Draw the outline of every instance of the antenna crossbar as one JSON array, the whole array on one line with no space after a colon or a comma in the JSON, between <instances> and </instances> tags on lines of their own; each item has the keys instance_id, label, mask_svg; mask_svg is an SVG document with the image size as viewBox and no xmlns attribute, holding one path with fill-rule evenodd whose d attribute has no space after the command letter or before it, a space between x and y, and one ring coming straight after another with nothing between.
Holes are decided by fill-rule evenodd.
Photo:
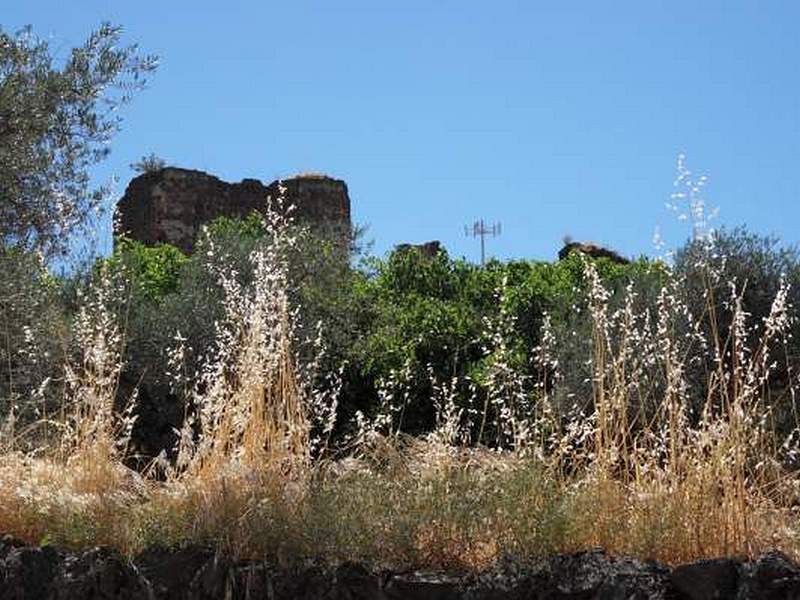
<instances>
[{"instance_id":1,"label":"antenna crossbar","mask_svg":"<svg viewBox=\"0 0 800 600\"><path fill-rule=\"evenodd\" d=\"M486 225L483 219L476 220L472 226L465 226L465 235L468 237L480 237L481 253L481 265L485 265L485 239L487 236L496 237L501 234L501 223L495 223L490 226Z\"/></svg>"}]
</instances>

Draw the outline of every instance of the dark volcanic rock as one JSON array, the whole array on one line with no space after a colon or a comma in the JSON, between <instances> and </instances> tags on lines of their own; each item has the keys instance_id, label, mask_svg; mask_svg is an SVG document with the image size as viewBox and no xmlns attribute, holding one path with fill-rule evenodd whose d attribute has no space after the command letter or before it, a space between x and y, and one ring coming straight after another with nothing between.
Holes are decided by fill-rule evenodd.
<instances>
[{"instance_id":1,"label":"dark volcanic rock","mask_svg":"<svg viewBox=\"0 0 800 600\"><path fill-rule=\"evenodd\" d=\"M294 598L298 600L325 599L337 598L335 575L320 566L310 566L303 568L280 570L262 564L257 566L253 565L246 569L237 569L237 589L251 592L251 597L261 597L278 599L287 598ZM355 598L359 597L351 594L350 597Z\"/></svg>"},{"instance_id":2,"label":"dark volcanic rock","mask_svg":"<svg viewBox=\"0 0 800 600\"><path fill-rule=\"evenodd\" d=\"M85 599L106 600L137 600L149 597L149 585L139 574L135 568L115 553L104 549L95 549L78 556L68 556L64 562L58 578L55 582L48 598L54 600L81 600Z\"/></svg>"},{"instance_id":3,"label":"dark volcanic rock","mask_svg":"<svg viewBox=\"0 0 800 600\"><path fill-rule=\"evenodd\" d=\"M363 600L381 598L381 583L380 578L372 573L362 565L354 563L345 563L334 570L332 585L329 590L332 598L346 598L353 600Z\"/></svg>"},{"instance_id":4,"label":"dark volcanic rock","mask_svg":"<svg viewBox=\"0 0 800 600\"><path fill-rule=\"evenodd\" d=\"M735 598L739 587L740 563L731 559L718 559L714 560L704 560L675 568L670 575L670 583L680 599L693 600L726 600Z\"/></svg>"},{"instance_id":5,"label":"dark volcanic rock","mask_svg":"<svg viewBox=\"0 0 800 600\"><path fill-rule=\"evenodd\" d=\"M461 590L461 583L459 579L442 573L427 573L415 572L413 573L396 574L388 577L384 585L384 595L387 600L400 600L408 598L423 598L431 600L457 600L463 597Z\"/></svg>"},{"instance_id":6,"label":"dark volcanic rock","mask_svg":"<svg viewBox=\"0 0 800 600\"><path fill-rule=\"evenodd\" d=\"M744 566L747 575L740 589L738 598L756 598L766 600L793 600L800 599L800 568L784 555L778 552L771 552L762 556L754 563Z\"/></svg>"},{"instance_id":7,"label":"dark volcanic rock","mask_svg":"<svg viewBox=\"0 0 800 600\"><path fill-rule=\"evenodd\" d=\"M643 600L668 598L668 569L654 563L644 563L628 558L616 559L608 556L600 550L569 555L559 555L523 566L512 561L478 577L463 597L472 600L546 600L552 599L571 600Z\"/></svg>"},{"instance_id":8,"label":"dark volcanic rock","mask_svg":"<svg viewBox=\"0 0 800 600\"><path fill-rule=\"evenodd\" d=\"M294 205L293 215L297 222L315 225L327 224L346 227L347 233L351 224L350 201L346 184L340 180L318 174L302 174L266 185L255 179L245 179L239 183L229 183L201 171L170 167L158 171L142 174L131 181L117 207L120 232L146 244L169 243L190 254L201 226L221 216L244 217L254 211L262 212L266 209L268 196L275 200L279 195L279 185L284 186L286 206Z\"/></svg>"},{"instance_id":9,"label":"dark volcanic rock","mask_svg":"<svg viewBox=\"0 0 800 600\"><path fill-rule=\"evenodd\" d=\"M8 537L0 540L0 600L64 600L121 598L131 600L195 600L268 598L272 600L672 600L730 599L800 600L800 568L780 552L769 553L750 563L727 559L701 561L670 570L659 564L609 556L602 551L591 551L528 562L509 559L490 570L474 576L440 573L406 572L376 572L360 564L346 563L334 568L312 563L287 568L260 561L229 561L208 547L189 547L175 550L151 549L129 562L110 550L96 549L75 555L50 548L29 547Z\"/></svg>"},{"instance_id":10,"label":"dark volcanic rock","mask_svg":"<svg viewBox=\"0 0 800 600\"><path fill-rule=\"evenodd\" d=\"M180 600L185 597L196 576L207 563L213 560L214 552L206 548L191 546L174 550L168 550L161 548L151 548L136 557L135 561L140 573L149 583L156 598L167 600Z\"/></svg>"},{"instance_id":11,"label":"dark volcanic rock","mask_svg":"<svg viewBox=\"0 0 800 600\"><path fill-rule=\"evenodd\" d=\"M45 598L57 573L62 560L57 551L50 547L27 547L21 542L5 536L0 543L0 600L25 600Z\"/></svg>"},{"instance_id":12,"label":"dark volcanic rock","mask_svg":"<svg viewBox=\"0 0 800 600\"><path fill-rule=\"evenodd\" d=\"M554 563L548 583L554 588L555 597L572 598L576 599L585 597L606 600L626 599L631 600L659 599L665 597L667 570L657 564L647 564L628 558L617 559L609 557L602 550L589 553L556 557L550 564Z\"/></svg>"}]
</instances>

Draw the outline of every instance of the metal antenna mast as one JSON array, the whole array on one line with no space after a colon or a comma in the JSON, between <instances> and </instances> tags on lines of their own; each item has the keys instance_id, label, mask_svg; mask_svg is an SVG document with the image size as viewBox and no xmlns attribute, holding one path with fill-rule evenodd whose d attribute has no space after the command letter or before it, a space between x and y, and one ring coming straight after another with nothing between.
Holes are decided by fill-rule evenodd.
<instances>
[{"instance_id":1,"label":"metal antenna mast","mask_svg":"<svg viewBox=\"0 0 800 600\"><path fill-rule=\"evenodd\" d=\"M501 223L495 223L490 226L485 225L483 218L479 220L474 222L472 226L465 226L465 235L468 237L480 237L481 247L481 265L485 265L485 239L487 235L494 237L501 235Z\"/></svg>"}]
</instances>

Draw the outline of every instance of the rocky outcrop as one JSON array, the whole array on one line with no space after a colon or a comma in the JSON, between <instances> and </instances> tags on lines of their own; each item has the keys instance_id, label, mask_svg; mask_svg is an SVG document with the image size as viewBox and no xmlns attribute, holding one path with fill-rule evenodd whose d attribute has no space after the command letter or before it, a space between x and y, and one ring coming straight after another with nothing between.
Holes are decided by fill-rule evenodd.
<instances>
[{"instance_id":1,"label":"rocky outcrop","mask_svg":"<svg viewBox=\"0 0 800 600\"><path fill-rule=\"evenodd\" d=\"M619 264L630 264L629 260L616 252L612 250L591 242L578 242L570 241L565 244L558 254L559 260L563 260L573 252L579 252L593 258L605 258Z\"/></svg>"},{"instance_id":2,"label":"rocky outcrop","mask_svg":"<svg viewBox=\"0 0 800 600\"><path fill-rule=\"evenodd\" d=\"M408 243L400 244L395 247L395 252L401 252L416 251L426 258L435 258L444 248L439 240L435 240L419 244L410 244Z\"/></svg>"},{"instance_id":3,"label":"rocky outcrop","mask_svg":"<svg viewBox=\"0 0 800 600\"><path fill-rule=\"evenodd\" d=\"M657 563L610 557L600 550L527 561L506 560L493 569L474 575L411 571L374 571L361 564L345 563L334 567L308 562L292 567L281 567L262 561L229 561L206 547L187 547L175 550L151 549L130 560L102 548L74 554L47 547L31 547L7 537L0 540L0 598L12 600L72 600L87 599L172 600L269 598L273 600L521 600L525 599L600 600L626 599L637 600L697 600L714 598L780 600L800 598L800 568L781 553L769 553L753 561L726 559L699 562L670 569Z\"/></svg>"},{"instance_id":4,"label":"rocky outcrop","mask_svg":"<svg viewBox=\"0 0 800 600\"><path fill-rule=\"evenodd\" d=\"M228 183L202 171L169 167L143 174L131 180L117 207L118 232L149 245L165 242L172 244L189 254L202 225L220 216L245 217L253 211L264 211L269 197L274 200L280 195L279 186L285 187L285 206L294 205L293 216L297 222L314 225L331 224L349 227L351 223L350 200L345 182L320 174L302 174L266 185L255 179L245 179L238 183Z\"/></svg>"}]
</instances>

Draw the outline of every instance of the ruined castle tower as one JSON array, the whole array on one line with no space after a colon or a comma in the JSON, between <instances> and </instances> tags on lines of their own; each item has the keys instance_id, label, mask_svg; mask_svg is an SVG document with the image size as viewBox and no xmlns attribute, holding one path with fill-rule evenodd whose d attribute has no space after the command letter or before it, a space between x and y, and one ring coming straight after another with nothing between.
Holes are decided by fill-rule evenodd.
<instances>
[{"instance_id":1,"label":"ruined castle tower","mask_svg":"<svg viewBox=\"0 0 800 600\"><path fill-rule=\"evenodd\" d=\"M119 232L146 244L169 243L190 254L202 226L220 216L245 217L254 210L265 211L268 197L277 198L279 182L287 189L284 195L286 205L294 205L293 215L296 222L309 225L328 224L345 227L347 232L351 224L350 199L345 181L318 174L302 174L266 185L256 179L245 179L238 183L228 183L202 171L169 167L140 175L130 182L116 209Z\"/></svg>"}]
</instances>

